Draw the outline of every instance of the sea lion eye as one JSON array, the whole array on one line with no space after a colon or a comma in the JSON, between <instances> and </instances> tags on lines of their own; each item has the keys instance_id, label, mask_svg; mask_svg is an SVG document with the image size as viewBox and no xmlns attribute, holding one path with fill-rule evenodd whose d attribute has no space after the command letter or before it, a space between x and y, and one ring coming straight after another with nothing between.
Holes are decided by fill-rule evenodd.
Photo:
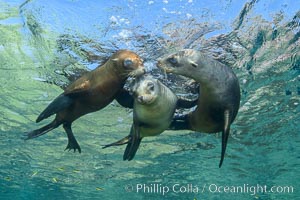
<instances>
[{"instance_id":1,"label":"sea lion eye","mask_svg":"<svg viewBox=\"0 0 300 200\"><path fill-rule=\"evenodd\" d=\"M153 91L154 89L154 83L150 82L147 84L149 90Z\"/></svg>"},{"instance_id":2,"label":"sea lion eye","mask_svg":"<svg viewBox=\"0 0 300 200\"><path fill-rule=\"evenodd\" d=\"M127 68L131 67L133 65L133 61L130 59L125 59L124 62L124 66Z\"/></svg>"},{"instance_id":3,"label":"sea lion eye","mask_svg":"<svg viewBox=\"0 0 300 200\"><path fill-rule=\"evenodd\" d=\"M178 64L177 63L177 59L175 57L171 57L167 59L168 62L174 65Z\"/></svg>"}]
</instances>

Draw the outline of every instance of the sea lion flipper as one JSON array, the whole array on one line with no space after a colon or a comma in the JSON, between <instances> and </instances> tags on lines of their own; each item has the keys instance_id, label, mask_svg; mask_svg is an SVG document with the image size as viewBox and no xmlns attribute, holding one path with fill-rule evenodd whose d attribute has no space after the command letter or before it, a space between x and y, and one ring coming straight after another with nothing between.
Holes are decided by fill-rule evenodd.
<instances>
[{"instance_id":1,"label":"sea lion flipper","mask_svg":"<svg viewBox=\"0 0 300 200\"><path fill-rule=\"evenodd\" d=\"M71 128L71 124L70 123L66 123L62 125L64 126L63 127L67 134L68 140L68 144L65 150L69 150L69 151L73 149L75 153L77 149L79 153L81 153L81 149L73 133Z\"/></svg>"},{"instance_id":2,"label":"sea lion flipper","mask_svg":"<svg viewBox=\"0 0 300 200\"><path fill-rule=\"evenodd\" d=\"M122 106L127 108L131 108L131 109L133 108L134 100L133 96L130 93L130 92L125 89L121 89L119 93L117 94L116 98L115 98L118 103Z\"/></svg>"},{"instance_id":3,"label":"sea lion flipper","mask_svg":"<svg viewBox=\"0 0 300 200\"><path fill-rule=\"evenodd\" d=\"M82 76L81 78L77 79L76 84L74 84L75 82L67 87L64 92L64 95L73 96L83 95L84 94L90 92L91 88L91 82L88 78L88 76Z\"/></svg>"},{"instance_id":4,"label":"sea lion flipper","mask_svg":"<svg viewBox=\"0 0 300 200\"><path fill-rule=\"evenodd\" d=\"M25 140L32 139L40 136L47 133L48 132L56 128L60 125L56 120L55 120L50 123L46 125L39 129L34 130L30 132L25 133L22 138Z\"/></svg>"},{"instance_id":5,"label":"sea lion flipper","mask_svg":"<svg viewBox=\"0 0 300 200\"><path fill-rule=\"evenodd\" d=\"M194 100L189 100L181 98L178 98L176 108L191 108L197 105L198 101L198 98Z\"/></svg>"},{"instance_id":6,"label":"sea lion flipper","mask_svg":"<svg viewBox=\"0 0 300 200\"><path fill-rule=\"evenodd\" d=\"M231 115L230 117L230 112L229 110L225 110L224 115L224 130L222 132L222 144L221 159L219 164L219 168L221 167L224 159L227 143L229 135L230 129L230 123L231 119L230 121Z\"/></svg>"},{"instance_id":7,"label":"sea lion flipper","mask_svg":"<svg viewBox=\"0 0 300 200\"><path fill-rule=\"evenodd\" d=\"M128 144L129 141L131 137L129 134L128 136L127 136L116 142L109 144L103 146L102 149L104 149L108 147L114 146L118 146L126 144Z\"/></svg>"},{"instance_id":8,"label":"sea lion flipper","mask_svg":"<svg viewBox=\"0 0 300 200\"><path fill-rule=\"evenodd\" d=\"M44 111L40 114L36 120L37 123L49 117L54 114L55 114L64 109L68 107L73 103L73 99L72 98L67 96L63 94L61 94L48 105Z\"/></svg>"},{"instance_id":9,"label":"sea lion flipper","mask_svg":"<svg viewBox=\"0 0 300 200\"><path fill-rule=\"evenodd\" d=\"M129 140L127 145L123 156L123 160L127 160L129 161L133 159L139 147L140 143L142 139L140 136L140 129L139 125L138 125L134 123L131 128L130 136L131 136L130 140Z\"/></svg>"}]
</instances>

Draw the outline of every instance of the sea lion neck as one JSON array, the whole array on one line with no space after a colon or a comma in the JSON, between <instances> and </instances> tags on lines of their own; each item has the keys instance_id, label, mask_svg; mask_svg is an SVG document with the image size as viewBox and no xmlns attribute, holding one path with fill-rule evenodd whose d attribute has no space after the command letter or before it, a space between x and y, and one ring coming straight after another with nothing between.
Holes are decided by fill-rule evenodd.
<instances>
[{"instance_id":1,"label":"sea lion neck","mask_svg":"<svg viewBox=\"0 0 300 200\"><path fill-rule=\"evenodd\" d=\"M128 75L128 74L122 67L121 65L120 67L120 63L111 61L110 59L103 67L105 67L105 69L111 73L113 73L116 78L117 76L120 81L125 81L127 79Z\"/></svg>"}]
</instances>

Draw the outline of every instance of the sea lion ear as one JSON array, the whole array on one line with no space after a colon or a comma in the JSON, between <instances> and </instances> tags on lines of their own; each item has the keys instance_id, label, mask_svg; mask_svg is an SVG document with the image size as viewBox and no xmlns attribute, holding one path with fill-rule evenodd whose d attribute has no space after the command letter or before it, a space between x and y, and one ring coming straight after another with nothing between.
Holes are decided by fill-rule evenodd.
<instances>
[{"instance_id":1,"label":"sea lion ear","mask_svg":"<svg viewBox=\"0 0 300 200\"><path fill-rule=\"evenodd\" d=\"M127 67L127 68L132 66L133 65L133 61L132 60L127 58L127 59L124 60L124 66Z\"/></svg>"},{"instance_id":2,"label":"sea lion ear","mask_svg":"<svg viewBox=\"0 0 300 200\"><path fill-rule=\"evenodd\" d=\"M199 67L198 66L198 64L193 61L189 60L189 63L195 68Z\"/></svg>"},{"instance_id":3,"label":"sea lion ear","mask_svg":"<svg viewBox=\"0 0 300 200\"><path fill-rule=\"evenodd\" d=\"M119 60L119 58L115 58L111 60L114 62L118 62Z\"/></svg>"}]
</instances>

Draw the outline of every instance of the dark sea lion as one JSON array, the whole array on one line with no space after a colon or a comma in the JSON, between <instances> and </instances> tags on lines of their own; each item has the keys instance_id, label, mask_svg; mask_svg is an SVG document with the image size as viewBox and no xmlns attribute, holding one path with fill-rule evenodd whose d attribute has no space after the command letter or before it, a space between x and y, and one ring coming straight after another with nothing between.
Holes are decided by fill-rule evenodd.
<instances>
[{"instance_id":1,"label":"dark sea lion","mask_svg":"<svg viewBox=\"0 0 300 200\"><path fill-rule=\"evenodd\" d=\"M145 73L142 59L138 55L131 51L127 50L119 50L111 56L106 63L85 74L67 87L64 92L55 99L49 105L37 118L36 122L39 122L49 117L54 114L56 114L55 119L49 124L39 129L30 132L25 135L26 139L31 139L42 135L62 125L67 134L68 140L68 144L66 148L67 149L81 152L81 149L73 134L71 127L72 122L85 114L97 111L105 107L115 99L119 99L121 103L124 100L122 90L126 80L130 76L134 77L139 76Z\"/></svg>"},{"instance_id":2,"label":"dark sea lion","mask_svg":"<svg viewBox=\"0 0 300 200\"><path fill-rule=\"evenodd\" d=\"M158 61L158 67L164 70L168 73L172 73L185 76L191 78L200 83L199 100L196 109L188 114L179 118L172 123L171 128L178 130L187 129L201 132L214 133L222 131L222 144L221 159L219 165L220 168L223 162L231 124L237 115L240 103L240 88L238 79L231 68L213 59L206 55L194 50L186 49L170 55L163 58Z\"/></svg>"},{"instance_id":3,"label":"dark sea lion","mask_svg":"<svg viewBox=\"0 0 300 200\"><path fill-rule=\"evenodd\" d=\"M128 143L123 156L123 160L129 160L129 161L133 159L139 147L142 138L151 136L155 136L160 134L169 127L172 121L175 110L178 104L178 100L176 95L167 87L158 80L153 78L154 77L148 75L137 78L132 88L134 98L133 113L133 123L131 129L130 134L126 137L117 142L110 144L104 146L103 148L112 146L121 145Z\"/></svg>"}]
</instances>

